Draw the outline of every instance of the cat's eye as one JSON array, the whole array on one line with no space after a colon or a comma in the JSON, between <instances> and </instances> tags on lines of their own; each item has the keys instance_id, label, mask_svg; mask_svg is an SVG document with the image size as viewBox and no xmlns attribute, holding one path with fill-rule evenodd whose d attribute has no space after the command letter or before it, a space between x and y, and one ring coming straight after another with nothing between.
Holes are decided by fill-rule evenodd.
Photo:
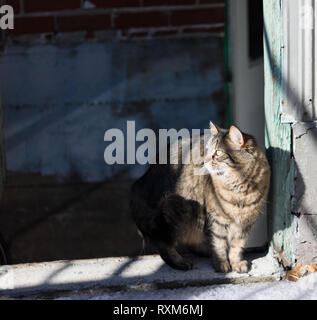
<instances>
[{"instance_id":1,"label":"cat's eye","mask_svg":"<svg viewBox=\"0 0 317 320\"><path fill-rule=\"evenodd\" d=\"M223 152L219 150L218 149L215 153L216 156L219 157L225 154L223 153L225 152Z\"/></svg>"}]
</instances>

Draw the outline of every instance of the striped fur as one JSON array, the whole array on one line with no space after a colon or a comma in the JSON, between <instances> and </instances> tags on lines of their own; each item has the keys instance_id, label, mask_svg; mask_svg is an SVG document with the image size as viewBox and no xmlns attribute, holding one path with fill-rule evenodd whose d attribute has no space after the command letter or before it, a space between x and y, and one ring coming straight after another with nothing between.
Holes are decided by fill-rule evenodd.
<instances>
[{"instance_id":1,"label":"striped fur","mask_svg":"<svg viewBox=\"0 0 317 320\"><path fill-rule=\"evenodd\" d=\"M198 254L212 256L214 268L218 271L225 272L232 270L239 272L246 272L248 268L247 262L242 259L242 252L250 231L262 210L268 194L270 179L270 169L264 153L252 136L240 132L234 125L228 130L220 129L211 123L211 135L206 147L206 155L199 164L175 165L152 165L143 177L136 181L132 188L130 206L136 224L146 241L150 241L158 250L165 262L174 268L185 270L192 268L192 263L184 258L181 253L181 248L186 248ZM197 150L202 154L204 143L202 139L197 143L190 143L191 149ZM195 169L205 167L209 174L205 175L197 175ZM181 155L181 146L171 147L170 153L176 152Z\"/></svg>"}]
</instances>

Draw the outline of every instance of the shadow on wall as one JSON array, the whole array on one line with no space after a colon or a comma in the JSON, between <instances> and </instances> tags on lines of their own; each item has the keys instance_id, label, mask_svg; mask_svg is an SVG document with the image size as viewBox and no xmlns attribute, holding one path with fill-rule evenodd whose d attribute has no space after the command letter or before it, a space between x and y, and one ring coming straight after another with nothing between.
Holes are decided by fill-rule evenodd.
<instances>
[{"instance_id":1,"label":"shadow on wall","mask_svg":"<svg viewBox=\"0 0 317 320\"><path fill-rule=\"evenodd\" d=\"M1 74L0 78L3 94L3 100L7 153L8 170L16 172L29 172L60 176L67 180L75 173L83 182L99 182L112 177L123 169L128 170L130 177L138 177L144 170L140 167L106 166L103 159L103 153L106 146L104 139L105 129L116 128L126 131L126 120L136 120L136 130L143 128L151 128L156 131L160 128L190 128L204 129L210 120L220 123L225 106L223 64L223 39L209 38L207 39L183 39L130 42L85 43L74 47L57 47L46 45L41 45L30 48L19 46L7 49L0 59Z\"/></svg>"}]
</instances>

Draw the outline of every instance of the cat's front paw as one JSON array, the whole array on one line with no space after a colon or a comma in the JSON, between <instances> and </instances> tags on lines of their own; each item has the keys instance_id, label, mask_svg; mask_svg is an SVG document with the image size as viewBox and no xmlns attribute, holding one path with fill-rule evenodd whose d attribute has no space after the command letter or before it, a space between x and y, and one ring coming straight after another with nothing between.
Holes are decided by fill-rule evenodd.
<instances>
[{"instance_id":1,"label":"cat's front paw","mask_svg":"<svg viewBox=\"0 0 317 320\"><path fill-rule=\"evenodd\" d=\"M218 272L227 273L231 271L231 267L229 261L220 261L222 262L218 262L214 264L214 267L217 273Z\"/></svg>"},{"instance_id":2,"label":"cat's front paw","mask_svg":"<svg viewBox=\"0 0 317 320\"><path fill-rule=\"evenodd\" d=\"M235 271L239 273L247 273L249 270L249 266L247 261L245 260L242 261L234 263L232 263L232 270Z\"/></svg>"},{"instance_id":3,"label":"cat's front paw","mask_svg":"<svg viewBox=\"0 0 317 320\"><path fill-rule=\"evenodd\" d=\"M179 265L180 269L185 271L190 270L192 270L194 266L193 267L193 262L187 259L184 259Z\"/></svg>"}]
</instances>

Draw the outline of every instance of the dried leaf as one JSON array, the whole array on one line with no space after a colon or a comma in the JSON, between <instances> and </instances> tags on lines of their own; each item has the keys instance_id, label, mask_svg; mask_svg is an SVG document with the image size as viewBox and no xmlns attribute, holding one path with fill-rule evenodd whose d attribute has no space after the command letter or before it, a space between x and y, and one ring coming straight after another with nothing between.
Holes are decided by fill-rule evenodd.
<instances>
[{"instance_id":1,"label":"dried leaf","mask_svg":"<svg viewBox=\"0 0 317 320\"><path fill-rule=\"evenodd\" d=\"M312 273L317 272L317 265L309 264L304 264L300 265L297 265L296 267L291 270L287 272L286 279L290 281L296 282L301 278L306 276Z\"/></svg>"}]
</instances>

